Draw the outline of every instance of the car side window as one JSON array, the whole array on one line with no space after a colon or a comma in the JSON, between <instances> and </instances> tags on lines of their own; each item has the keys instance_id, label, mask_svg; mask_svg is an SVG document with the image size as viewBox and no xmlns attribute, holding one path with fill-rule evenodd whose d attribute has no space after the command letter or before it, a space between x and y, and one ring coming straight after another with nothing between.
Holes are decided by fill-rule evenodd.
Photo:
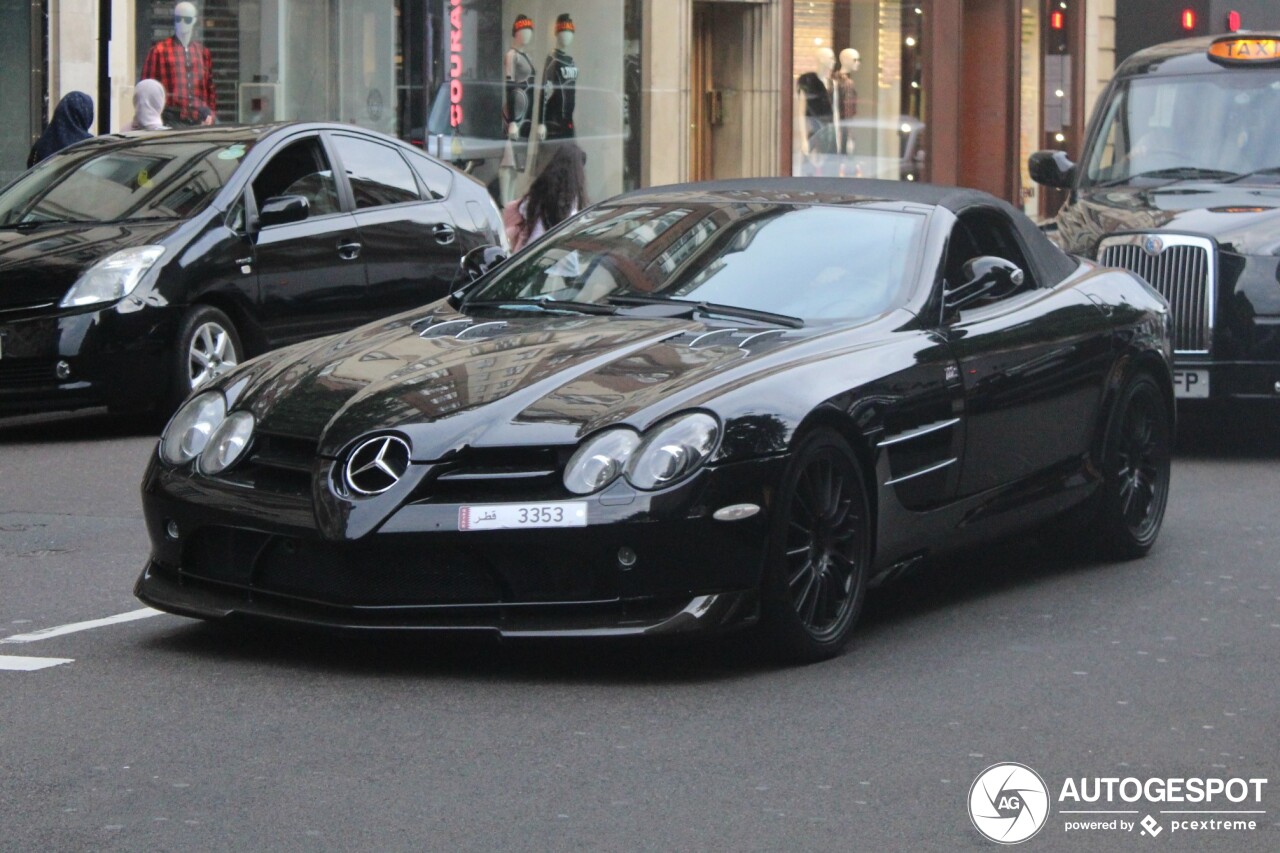
<instances>
[{"instance_id":1,"label":"car side window","mask_svg":"<svg viewBox=\"0 0 1280 853\"><path fill-rule=\"evenodd\" d=\"M341 212L334 176L326 155L318 137L312 136L288 144L266 163L252 184L255 202L260 208L268 198L284 195L302 195L309 201L309 216L313 217Z\"/></svg>"},{"instance_id":2,"label":"car side window","mask_svg":"<svg viewBox=\"0 0 1280 853\"><path fill-rule=\"evenodd\" d=\"M418 185L413 173L395 148L372 141L339 135L332 138L351 187L357 209L363 209L420 200Z\"/></svg>"},{"instance_id":3,"label":"car side window","mask_svg":"<svg viewBox=\"0 0 1280 853\"><path fill-rule=\"evenodd\" d=\"M447 166L436 162L423 155L409 155L408 159L432 199L437 200L446 198L450 190L453 177L452 172Z\"/></svg>"}]
</instances>

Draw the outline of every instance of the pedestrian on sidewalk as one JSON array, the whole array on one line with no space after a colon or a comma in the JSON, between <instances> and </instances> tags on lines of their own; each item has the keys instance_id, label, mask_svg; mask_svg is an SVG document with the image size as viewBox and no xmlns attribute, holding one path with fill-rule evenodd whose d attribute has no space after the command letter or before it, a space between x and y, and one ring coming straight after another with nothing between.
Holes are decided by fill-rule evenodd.
<instances>
[{"instance_id":1,"label":"pedestrian on sidewalk","mask_svg":"<svg viewBox=\"0 0 1280 853\"><path fill-rule=\"evenodd\" d=\"M557 142L556 150L534 182L525 196L513 200L504 207L503 214L504 225L513 253L588 205L584 167L587 155L572 141Z\"/></svg>"},{"instance_id":2,"label":"pedestrian on sidewalk","mask_svg":"<svg viewBox=\"0 0 1280 853\"><path fill-rule=\"evenodd\" d=\"M129 127L134 130L161 130L167 128L162 119L162 113L165 107L166 95L163 85L159 81L152 79L144 79L137 82L133 96L135 115Z\"/></svg>"},{"instance_id":3,"label":"pedestrian on sidewalk","mask_svg":"<svg viewBox=\"0 0 1280 853\"><path fill-rule=\"evenodd\" d=\"M80 91L72 91L63 97L56 106L52 119L30 150L27 164L29 168L70 145L92 137L90 129L94 114L93 101L89 95Z\"/></svg>"}]
</instances>

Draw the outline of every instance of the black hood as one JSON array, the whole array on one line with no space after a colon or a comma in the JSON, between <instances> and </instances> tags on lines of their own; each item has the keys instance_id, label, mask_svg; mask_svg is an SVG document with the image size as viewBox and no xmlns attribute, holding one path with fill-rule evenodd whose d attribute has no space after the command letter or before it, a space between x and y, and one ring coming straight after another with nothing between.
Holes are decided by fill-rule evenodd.
<instances>
[{"instance_id":1,"label":"black hood","mask_svg":"<svg viewBox=\"0 0 1280 853\"><path fill-rule=\"evenodd\" d=\"M1095 258L1099 241L1106 235L1124 232L1166 231L1212 237L1226 250L1245 255L1270 255L1280 249L1280 185L1256 186L1210 182L1179 182L1156 187L1099 187L1078 191L1074 200L1063 208L1058 218L1059 232L1067 250Z\"/></svg>"},{"instance_id":2,"label":"black hood","mask_svg":"<svg viewBox=\"0 0 1280 853\"><path fill-rule=\"evenodd\" d=\"M263 431L316 440L321 455L335 457L354 438L376 430L399 429L412 437L414 458L422 462L442 458L461 447L575 443L586 432L631 416L705 382L726 383L741 377L727 368L816 333L811 330L711 327L695 321L586 317L542 317L492 321L464 318L442 309L428 320L397 318L345 334L291 347L258 359L225 383L235 406L252 410Z\"/></svg>"},{"instance_id":3,"label":"black hood","mask_svg":"<svg viewBox=\"0 0 1280 853\"><path fill-rule=\"evenodd\" d=\"M32 230L0 229L0 308L12 308L58 302L86 269L101 258L120 249L157 242L179 224L171 221L160 222L121 222L102 224L43 225Z\"/></svg>"}]
</instances>

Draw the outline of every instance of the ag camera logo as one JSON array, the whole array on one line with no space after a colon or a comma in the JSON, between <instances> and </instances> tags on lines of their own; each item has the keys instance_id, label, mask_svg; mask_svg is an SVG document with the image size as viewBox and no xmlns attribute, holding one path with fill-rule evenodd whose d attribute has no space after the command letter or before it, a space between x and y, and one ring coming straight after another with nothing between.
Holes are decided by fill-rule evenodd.
<instances>
[{"instance_id":1,"label":"ag camera logo","mask_svg":"<svg viewBox=\"0 0 1280 853\"><path fill-rule=\"evenodd\" d=\"M1032 838L1046 823L1049 813L1049 794L1043 779L1032 769L1022 764L1008 762L991 765L976 778L970 790L968 803L969 815L974 826L986 839L1003 844L1016 844Z\"/></svg>"}]
</instances>

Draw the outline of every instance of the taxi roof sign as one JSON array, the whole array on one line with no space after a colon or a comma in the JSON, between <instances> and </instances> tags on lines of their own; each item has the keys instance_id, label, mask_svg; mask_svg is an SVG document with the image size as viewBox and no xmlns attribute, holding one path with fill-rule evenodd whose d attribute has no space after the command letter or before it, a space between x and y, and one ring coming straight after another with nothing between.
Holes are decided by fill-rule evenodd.
<instances>
[{"instance_id":1,"label":"taxi roof sign","mask_svg":"<svg viewBox=\"0 0 1280 853\"><path fill-rule=\"evenodd\" d=\"M1258 36L1233 35L1215 40L1209 47L1208 54L1211 59L1228 64L1251 64L1280 63L1280 38L1274 35Z\"/></svg>"}]
</instances>

